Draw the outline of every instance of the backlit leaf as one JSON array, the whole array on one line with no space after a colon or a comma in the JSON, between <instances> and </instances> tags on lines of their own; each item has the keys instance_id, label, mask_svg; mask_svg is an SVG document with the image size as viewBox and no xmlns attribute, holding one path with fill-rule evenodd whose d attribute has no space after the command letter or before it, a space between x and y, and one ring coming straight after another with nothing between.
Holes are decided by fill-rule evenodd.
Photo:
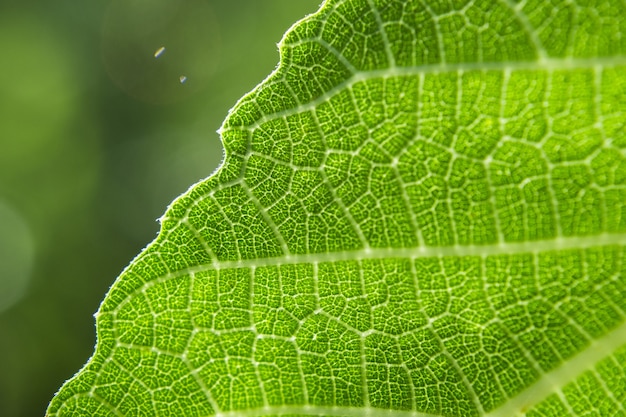
<instances>
[{"instance_id":1,"label":"backlit leaf","mask_svg":"<svg viewBox=\"0 0 626 417\"><path fill-rule=\"evenodd\" d=\"M626 415L626 40L626 3L620 0L586 1L510 1L327 0L318 12L295 25L280 43L281 63L275 72L234 107L220 129L227 157L218 172L173 202L162 219L159 237L128 266L107 295L96 317L98 341L93 358L55 396L48 411L50 416L275 416L280 415L369 416L549 416Z\"/></svg>"}]
</instances>

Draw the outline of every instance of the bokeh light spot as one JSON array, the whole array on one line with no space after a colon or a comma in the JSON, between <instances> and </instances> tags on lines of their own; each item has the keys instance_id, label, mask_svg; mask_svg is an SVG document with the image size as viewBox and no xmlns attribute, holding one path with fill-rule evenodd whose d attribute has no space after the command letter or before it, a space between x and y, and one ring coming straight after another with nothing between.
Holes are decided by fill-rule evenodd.
<instances>
[{"instance_id":1,"label":"bokeh light spot","mask_svg":"<svg viewBox=\"0 0 626 417\"><path fill-rule=\"evenodd\" d=\"M163 104L179 101L202 89L211 78L217 65L220 43L217 22L208 3L202 0L113 0L109 6L104 20L102 32L102 53L105 66L110 77L116 85L129 95L144 102ZM194 84L181 88L180 74L185 74L186 78L194 78Z\"/></svg>"},{"instance_id":2,"label":"bokeh light spot","mask_svg":"<svg viewBox=\"0 0 626 417\"><path fill-rule=\"evenodd\" d=\"M26 292L33 268L34 258L34 239L28 226L20 214L0 200L0 312L5 311L19 301Z\"/></svg>"}]
</instances>

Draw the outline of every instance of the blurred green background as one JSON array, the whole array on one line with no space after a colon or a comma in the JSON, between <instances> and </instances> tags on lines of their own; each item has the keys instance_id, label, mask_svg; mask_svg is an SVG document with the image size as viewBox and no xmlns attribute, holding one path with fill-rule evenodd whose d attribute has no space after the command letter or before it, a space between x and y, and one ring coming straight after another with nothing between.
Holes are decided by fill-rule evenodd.
<instances>
[{"instance_id":1,"label":"blurred green background","mask_svg":"<svg viewBox=\"0 0 626 417\"><path fill-rule=\"evenodd\" d=\"M292 23L317 9L321 0L111 0L98 2L7 0L0 5L0 416L43 416L49 400L65 380L73 375L92 354L95 338L93 315L109 286L131 259L157 235L159 218L171 200L199 180L209 176L222 160L222 148L216 131L234 103L270 73L278 62L277 43Z\"/></svg>"}]
</instances>

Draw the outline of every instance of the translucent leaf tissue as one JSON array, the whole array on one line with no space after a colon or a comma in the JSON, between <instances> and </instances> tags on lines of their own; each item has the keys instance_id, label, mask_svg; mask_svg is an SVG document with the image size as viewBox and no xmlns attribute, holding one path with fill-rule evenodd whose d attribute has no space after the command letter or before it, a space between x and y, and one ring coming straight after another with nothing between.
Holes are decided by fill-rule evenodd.
<instances>
[{"instance_id":1,"label":"translucent leaf tissue","mask_svg":"<svg viewBox=\"0 0 626 417\"><path fill-rule=\"evenodd\" d=\"M92 359L53 397L48 416L485 416L626 416L626 4L623 0L579 1L508 0L432 1L408 0L326 0L318 12L293 25L281 42L279 67L231 110L220 131L227 156L219 170L173 202L162 219L160 234L124 271L106 296L96 316L98 342Z\"/></svg>"}]
</instances>

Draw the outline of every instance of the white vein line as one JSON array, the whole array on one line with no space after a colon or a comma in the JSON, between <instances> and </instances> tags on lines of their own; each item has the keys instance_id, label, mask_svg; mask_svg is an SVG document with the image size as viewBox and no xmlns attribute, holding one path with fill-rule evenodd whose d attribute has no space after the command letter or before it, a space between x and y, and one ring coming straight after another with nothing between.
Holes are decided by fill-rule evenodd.
<instances>
[{"instance_id":1,"label":"white vein line","mask_svg":"<svg viewBox=\"0 0 626 417\"><path fill-rule=\"evenodd\" d=\"M535 50L540 61L545 61L549 59L547 54L542 43L537 34L537 28L533 27L528 18L526 13L521 12L521 8L523 7L525 3L521 3L516 5L510 0L503 0L502 3L509 8L514 15L525 30L528 35L530 40L535 47Z\"/></svg>"},{"instance_id":2,"label":"white vein line","mask_svg":"<svg viewBox=\"0 0 626 417\"><path fill-rule=\"evenodd\" d=\"M621 273L623 269L623 260L620 255L617 259L617 265L614 271L615 271L608 280L599 286L594 287L594 291L597 291L600 297L608 304L612 307L622 320L626 321L626 306L620 306L615 303L605 292L605 287L611 284L615 284L622 278ZM585 272L588 277L590 272Z\"/></svg>"},{"instance_id":3,"label":"white vein line","mask_svg":"<svg viewBox=\"0 0 626 417\"><path fill-rule=\"evenodd\" d=\"M423 74L418 75L418 82L416 94L417 105L416 114L416 120L423 120L423 98L424 80L425 78ZM421 225L418 219L417 214L410 204L406 204L410 210L410 214L415 227L415 232L417 237L417 241L421 247L426 245ZM422 139L422 133L421 131L422 123L416 123L415 139L407 144L407 150L412 146L415 141ZM407 194L406 188L403 188L403 194ZM406 195L407 202L410 203L410 198Z\"/></svg>"},{"instance_id":4,"label":"white vein line","mask_svg":"<svg viewBox=\"0 0 626 417\"><path fill-rule=\"evenodd\" d=\"M505 242L505 238L502 227L496 196L497 189L493 182L491 164L494 159L493 154L497 152L498 146L496 145L486 157L483 163L485 168L486 180L489 186L489 203L493 211L494 226L497 236L498 242ZM499 122L498 127L501 137L505 137L505 128L506 120L504 116L505 112L505 108L511 72L510 70L505 70L503 73L502 83L500 91L499 116Z\"/></svg>"},{"instance_id":5,"label":"white vein line","mask_svg":"<svg viewBox=\"0 0 626 417\"><path fill-rule=\"evenodd\" d=\"M427 11L430 16L435 27L435 33L436 33L439 56L441 62L439 66L445 65L446 61L446 52L443 38L442 33L440 26L440 20L441 16L434 12L429 6L428 1L421 1L420 3L426 12Z\"/></svg>"},{"instance_id":6,"label":"white vein line","mask_svg":"<svg viewBox=\"0 0 626 417\"><path fill-rule=\"evenodd\" d=\"M189 346L198 331L198 327L192 318L192 325L194 328L185 348L184 353L179 356L181 360L187 367L194 380L198 385L214 412L219 412L219 406L212 393L206 385L204 381L199 374L201 367L195 368L192 366L187 356L187 352L189 352ZM190 278L189 303L188 308L190 312L192 309L194 287L196 282L196 278L193 274ZM128 347L132 349L136 347Z\"/></svg>"},{"instance_id":7,"label":"white vein line","mask_svg":"<svg viewBox=\"0 0 626 417\"><path fill-rule=\"evenodd\" d=\"M551 395L562 391L565 386L574 381L584 373L594 369L600 361L611 356L615 351L626 344L626 322L601 337L592 341L588 347L564 362L557 368L543 375L530 387L508 401L502 406L485 415L485 417L500 417L523 416L528 411Z\"/></svg>"},{"instance_id":8,"label":"white vein line","mask_svg":"<svg viewBox=\"0 0 626 417\"><path fill-rule=\"evenodd\" d=\"M606 392L608 397L612 399L617 409L623 412L626 411L626 404L618 399L613 391L611 391L609 387L605 378L598 374L594 375L595 376ZM621 368L621 364L618 363L613 355L607 362L610 362L610 366L617 368Z\"/></svg>"},{"instance_id":9,"label":"white vein line","mask_svg":"<svg viewBox=\"0 0 626 417\"><path fill-rule=\"evenodd\" d=\"M120 372L128 376L132 381L133 385L135 385L134 389L137 390L136 385L139 385L141 391L149 396L151 409L157 409L156 407L154 391L144 381L141 377L137 377L136 372L137 370L141 375L141 363L133 369L128 368L116 358L111 358L111 362L116 369ZM95 394L95 390L105 384L104 381L98 381L98 383L92 385L92 390ZM123 403L125 398L133 395L133 393L127 391L123 393L124 398L118 402ZM97 375L101 378L105 379L106 372L102 372ZM180 381L181 377L174 382ZM158 364L154 366L158 368ZM156 361L158 362L158 357Z\"/></svg>"},{"instance_id":10,"label":"white vein line","mask_svg":"<svg viewBox=\"0 0 626 417\"><path fill-rule=\"evenodd\" d=\"M289 254L290 252L289 247L282 233L272 217L268 212L268 208L264 207L257 198L253 191L248 186L244 181L241 185L242 189L247 196L249 200L256 208L265 222L268 228L271 230L273 235L280 246L284 254ZM247 170L247 159L246 161L244 170ZM235 229L233 226L233 232Z\"/></svg>"},{"instance_id":11,"label":"white vein line","mask_svg":"<svg viewBox=\"0 0 626 417\"><path fill-rule=\"evenodd\" d=\"M366 350L366 342L367 336L362 332L360 332L359 345L360 350L361 372L361 380L363 395L363 402L364 406L368 407L371 405L370 398L370 393L369 380L367 376L367 366L368 364ZM363 265L360 262L358 268L360 284L361 294L367 297ZM370 319L373 313L370 310Z\"/></svg>"},{"instance_id":12,"label":"white vein line","mask_svg":"<svg viewBox=\"0 0 626 417\"><path fill-rule=\"evenodd\" d=\"M293 415L320 416L343 417L441 417L437 415L412 411L382 409L370 407L346 407L330 406L304 405L302 406L276 406L247 410L238 410L220 413L216 414L215 417L258 417L270 415L274 416Z\"/></svg>"},{"instance_id":13,"label":"white vein line","mask_svg":"<svg viewBox=\"0 0 626 417\"><path fill-rule=\"evenodd\" d=\"M600 361L610 356L618 349L626 344L626 322L600 338L593 341L588 348L564 362L556 369L541 376L539 380L530 387L508 401L502 406L484 415L486 417L508 417L523 416L531 409L554 393L561 393L563 388L568 384L574 381L584 373L595 368ZM395 410L388 410L366 407L343 407L304 405L302 406L275 406L249 410L241 410L217 413L215 417L257 417L265 415L282 415L291 414L317 416L322 415L337 417L357 417L370 416L393 417L435 417L435 415L413 411Z\"/></svg>"},{"instance_id":14,"label":"white vein line","mask_svg":"<svg viewBox=\"0 0 626 417\"><path fill-rule=\"evenodd\" d=\"M401 193L401 199L400 199L404 206L406 211L409 215L409 220L413 233L418 244L423 245L424 241L423 236L419 228L416 214L411 203L411 200L407 192L407 186L403 179L402 175L398 167L397 163L393 163L392 166L393 173L399 185ZM398 159L399 158L394 158L394 161Z\"/></svg>"},{"instance_id":15,"label":"white vein line","mask_svg":"<svg viewBox=\"0 0 626 417\"><path fill-rule=\"evenodd\" d=\"M626 56L612 56L614 57L590 58L574 58L556 59L550 58L540 61L494 62L482 62L470 63L421 65L404 67L395 67L386 69L358 72L353 75L310 102L290 109L263 116L253 123L246 126L236 126L224 127L229 118L227 116L225 124L217 131L222 135L229 130L252 130L269 121L311 110L320 104L327 101L338 92L359 82L379 78L425 74L434 74L475 71L493 71L548 70L562 70L591 69L595 67L612 67L626 65ZM256 88L251 94L257 91ZM236 107L230 112L235 111Z\"/></svg>"},{"instance_id":16,"label":"white vein line","mask_svg":"<svg viewBox=\"0 0 626 417\"><path fill-rule=\"evenodd\" d=\"M463 71L459 70L456 74L456 92L455 97L456 99L454 113L454 119L456 127L454 132L451 136L451 140L449 145L451 157L444 178L445 184L450 184L454 166L461 157L456 150L458 143L459 135L461 131L465 126L460 121L462 117L463 91ZM446 192L447 196L446 200L442 202L447 208L447 214L450 224L450 233L453 237L455 245L459 243L459 237L456 217L452 206L454 201L453 193L458 190L454 187L447 187ZM438 225L437 230L446 229ZM480 102L480 97L475 100Z\"/></svg>"},{"instance_id":17,"label":"white vein line","mask_svg":"<svg viewBox=\"0 0 626 417\"><path fill-rule=\"evenodd\" d=\"M546 154L545 150L546 148L545 144L548 139L552 137L554 120L550 113L551 106L550 101L552 95L553 85L553 71L548 71L546 78L546 85L544 93L544 102L543 109L547 126L547 132L542 139L538 148L537 148L541 154L541 158L545 163L548 169L548 175L546 175L547 189L554 214L554 222L556 234L561 236L562 232L562 222L560 212L559 201L556 196L557 195L555 185L553 179L554 178L553 173L554 169L559 167L550 163L550 159ZM524 230L529 230L526 224Z\"/></svg>"},{"instance_id":18,"label":"white vein line","mask_svg":"<svg viewBox=\"0 0 626 417\"><path fill-rule=\"evenodd\" d=\"M380 15L379 11L372 0L368 0L368 3L371 9L377 23L385 49L386 56L390 67L395 67L396 65L395 58L391 49L389 41L384 25L384 23Z\"/></svg>"},{"instance_id":19,"label":"white vein line","mask_svg":"<svg viewBox=\"0 0 626 417\"><path fill-rule=\"evenodd\" d=\"M602 89L603 71L601 67L594 67L593 76L593 84L594 92L593 90L595 121L594 126L599 133L603 143L608 144L612 144L612 139L607 138L606 131L604 124L604 115L602 109L603 93ZM600 217L602 222L601 226L603 230L607 230L607 219L610 217L607 208L606 198L603 198L601 204L601 210ZM598 153L601 149L597 149Z\"/></svg>"},{"instance_id":20,"label":"white vein line","mask_svg":"<svg viewBox=\"0 0 626 417\"><path fill-rule=\"evenodd\" d=\"M339 196L337 192L338 187L334 187L329 179L326 171L327 163L330 154L327 150L322 162L321 167L318 171L322 178L323 184L331 194L335 203L339 208L345 217L364 248L369 247L369 241L365 236L361 227L352 215L350 210ZM327 145L326 136L322 131L318 116L315 111L311 111L310 113L315 122L323 145L326 150L332 149ZM350 90L350 96L354 104L355 102L355 98ZM359 112L359 117L361 120L361 115ZM307 232L307 241L309 236ZM352 164L352 159L349 163ZM335 113L334 109L331 110ZM355 108L357 107L355 103Z\"/></svg>"},{"instance_id":21,"label":"white vein line","mask_svg":"<svg viewBox=\"0 0 626 417\"><path fill-rule=\"evenodd\" d=\"M197 205L193 204L186 213L184 217L178 222L176 227L171 229L178 230L179 227L186 227L192 234L200 244L208 256L212 261L216 261L218 258L206 240L202 235L200 231L193 225L189 219L189 212ZM169 236L171 233L167 235Z\"/></svg>"},{"instance_id":22,"label":"white vein line","mask_svg":"<svg viewBox=\"0 0 626 417\"><path fill-rule=\"evenodd\" d=\"M314 41L316 42L335 56L345 67L349 72L353 74L358 72L358 69L344 56L342 52L339 51L325 40L320 37Z\"/></svg>"},{"instance_id":23,"label":"white vein line","mask_svg":"<svg viewBox=\"0 0 626 417\"><path fill-rule=\"evenodd\" d=\"M146 282L134 290L127 293L125 298L113 308L105 311L101 311L97 314L110 313L116 316L119 311L135 294L142 293L151 287L160 283L183 276L188 276L195 273L214 270L218 271L227 269L252 268L293 264L311 264L315 267L320 263L329 262L408 258L415 259L433 257L486 256L503 255L511 255L523 253L537 253L550 251L584 249L613 245L626 245L626 233L604 234L580 237L557 238L553 239L488 245L480 245L401 248L387 248L377 249L367 248L360 250L338 252L288 255L284 256L267 258L217 262L212 264L204 264L173 271Z\"/></svg>"},{"instance_id":24,"label":"white vein line","mask_svg":"<svg viewBox=\"0 0 626 417\"><path fill-rule=\"evenodd\" d=\"M206 385L198 373L201 371L201 367L196 369L194 369L190 366L186 360L184 362L193 378L200 388L203 394L212 408L217 414L219 411L219 407L217 401L214 399L211 391Z\"/></svg>"},{"instance_id":25,"label":"white vein line","mask_svg":"<svg viewBox=\"0 0 626 417\"><path fill-rule=\"evenodd\" d=\"M198 203L204 200L210 199L218 209L223 218L231 224L231 230L233 230L231 218L223 210L224 207L215 200L214 195L219 191L242 184L241 178L237 178L236 180L220 183L208 193L197 196L186 208L184 214L180 218L168 216L170 209L178 204L178 202L192 194L195 187L191 187L189 191L176 199L171 203L166 212L159 220L161 225L168 221L175 222L175 225L166 230L161 229L156 239L148 245L146 249L151 248L156 248L159 243L159 237L163 241L167 241L169 236L177 232L178 228L182 225L189 228L192 233L197 235L196 237L205 250L208 256L215 260L217 257L197 228L193 226L189 218L190 213L197 207ZM143 251L129 265L126 269L132 268L135 262L144 256L151 254ZM224 159L222 166L227 162Z\"/></svg>"},{"instance_id":26,"label":"white vein line","mask_svg":"<svg viewBox=\"0 0 626 417\"><path fill-rule=\"evenodd\" d=\"M261 393L263 404L265 406L269 406L269 401L267 395L268 390L266 389L264 381L259 368L260 363L256 360L257 352L257 343L261 340L261 336L256 327L256 321L254 317L254 306L257 305L254 300L255 296L255 291L256 285L255 280L257 272L255 268L251 270L249 281L250 290L249 305L251 320L251 330L255 336L251 350L251 356L250 360L251 364L254 369L255 376L257 380L258 386ZM279 272L277 277L278 283L278 287L282 293L282 278ZM282 299L280 305L282 308Z\"/></svg>"},{"instance_id":27,"label":"white vein line","mask_svg":"<svg viewBox=\"0 0 626 417\"><path fill-rule=\"evenodd\" d=\"M467 391L468 397L467 399L472 403L479 414L480 415L484 414L484 409L479 396L474 387L455 356L451 354L444 340L433 326L432 323L437 319L434 317L430 317L424 310L423 314L427 319L428 324L424 327L429 330L434 337L439 347L440 352L445 358L459 378L462 384ZM447 277L448 275L442 262L439 262L443 275Z\"/></svg>"},{"instance_id":28,"label":"white vein line","mask_svg":"<svg viewBox=\"0 0 626 417\"><path fill-rule=\"evenodd\" d=\"M603 376L596 372L592 372L592 376L601 387L604 392L611 402L611 409L618 409L623 412L625 410L623 402L618 399L614 394L614 393L607 384L607 382ZM620 368L620 365L611 364L614 366ZM615 359L612 356L611 359Z\"/></svg>"},{"instance_id":29,"label":"white vein line","mask_svg":"<svg viewBox=\"0 0 626 417\"><path fill-rule=\"evenodd\" d=\"M543 371L541 367L537 361L519 339L519 335L512 332L499 315L499 310L494 305L493 298L488 295L489 293L486 280L483 281L482 290L486 301L494 318L492 320L498 327L502 331L507 335L515 348L519 351L530 367L537 375L541 375ZM533 267L532 276L536 282L539 271L537 268L538 257L533 255ZM480 265L482 276L486 276L485 270L487 270L486 259L482 258ZM498 381L501 392L506 392L502 387L502 382L498 375Z\"/></svg>"},{"instance_id":30,"label":"white vein line","mask_svg":"<svg viewBox=\"0 0 626 417\"><path fill-rule=\"evenodd\" d=\"M420 294L421 290L420 285L420 280L418 280L418 274L415 262L409 262L410 272L414 290L413 296L418 307L419 314L428 321L428 316L422 305ZM409 387L411 395L412 407L414 411L417 407L416 387L419 386L414 379L411 372L407 367L407 361L404 356L405 356L406 349L400 349L401 362L406 371L409 381ZM441 399L441 395L437 395L437 409L442 409Z\"/></svg>"},{"instance_id":31,"label":"white vein line","mask_svg":"<svg viewBox=\"0 0 626 417\"><path fill-rule=\"evenodd\" d=\"M561 402L561 403L566 410L567 416L578 416L578 413L572 409L571 405L569 401L563 392L561 388L556 388L554 394L558 397Z\"/></svg>"},{"instance_id":32,"label":"white vein line","mask_svg":"<svg viewBox=\"0 0 626 417\"><path fill-rule=\"evenodd\" d=\"M400 258L418 258L452 256L480 256L501 255L525 253L536 253L555 250L582 249L610 245L626 245L626 233L604 233L596 235L581 237L564 237L546 240L504 243L488 245L462 245L403 248L369 248L361 250L324 253L300 254L269 258L218 262L211 265L198 265L179 272L191 271L218 270L223 269L268 266L276 266L286 264L315 263L332 262L353 260Z\"/></svg>"},{"instance_id":33,"label":"white vein line","mask_svg":"<svg viewBox=\"0 0 626 417\"><path fill-rule=\"evenodd\" d=\"M576 45L576 39L579 34L581 28L580 13L581 6L575 1L570 0L566 0L565 2L567 6L574 6L569 8L573 15L569 19L573 24L569 31L565 48L565 55L570 56L574 55L577 52L573 49Z\"/></svg>"},{"instance_id":34,"label":"white vein line","mask_svg":"<svg viewBox=\"0 0 626 417\"><path fill-rule=\"evenodd\" d=\"M295 334L297 334L302 328L304 321L303 319L298 319L298 326L293 335L286 340L288 342L293 346L296 353L296 363L301 384L303 401L307 405L310 401L310 397L306 377L307 374L303 368L302 363L302 359L303 353L298 347ZM314 279L313 278L314 291L316 298L315 305L315 309L319 309L319 295L317 285L317 268L315 265L312 270ZM279 268L279 274L283 273ZM284 304L281 300L281 306Z\"/></svg>"},{"instance_id":35,"label":"white vein line","mask_svg":"<svg viewBox=\"0 0 626 417\"><path fill-rule=\"evenodd\" d=\"M112 405L106 400L102 397L91 390L90 392L86 393L79 393L75 394L68 398L65 398L61 405L56 412L49 415L47 413L46 417L70 415L68 410L66 415L66 409L73 411L72 407L74 404L70 401L75 398L86 397L91 398L97 401L102 405L108 409L113 415L120 417L124 417L124 415L119 411L117 407Z\"/></svg>"}]
</instances>

